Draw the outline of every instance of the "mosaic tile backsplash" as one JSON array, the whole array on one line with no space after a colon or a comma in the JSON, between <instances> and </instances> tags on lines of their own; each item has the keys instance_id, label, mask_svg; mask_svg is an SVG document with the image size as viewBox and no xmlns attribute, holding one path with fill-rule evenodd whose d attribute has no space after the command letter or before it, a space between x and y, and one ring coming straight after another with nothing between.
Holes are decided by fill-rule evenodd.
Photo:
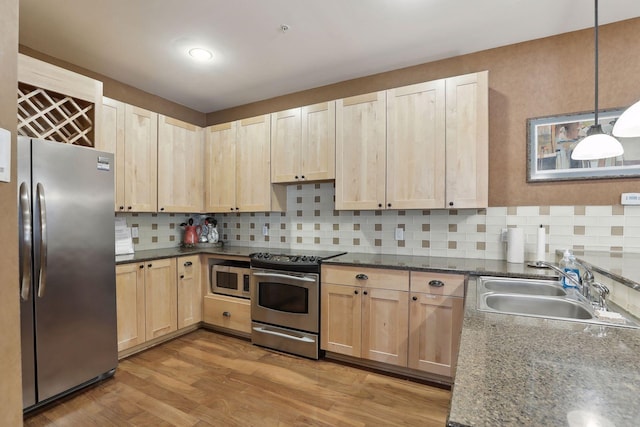
<instances>
[{"instance_id":1,"label":"mosaic tile backsplash","mask_svg":"<svg viewBox=\"0 0 640 427\"><path fill-rule=\"evenodd\" d=\"M640 253L640 206L541 206L491 207L486 209L381 211L334 211L334 183L292 185L287 188L287 213L260 213L216 214L220 236L228 245L304 249L335 250L338 245L342 251L427 256L506 259L505 244L500 239L502 229L512 227L523 228L525 235L525 260L535 259L537 228L542 224L546 229L547 255L551 260L556 249L593 250ZM134 239L135 251L179 246L183 231L179 224L192 217L197 224L206 215L194 214L120 214L130 227L138 227L139 237ZM395 228L403 228L404 240L395 240ZM268 228L268 236L263 235L263 226Z\"/></svg>"}]
</instances>

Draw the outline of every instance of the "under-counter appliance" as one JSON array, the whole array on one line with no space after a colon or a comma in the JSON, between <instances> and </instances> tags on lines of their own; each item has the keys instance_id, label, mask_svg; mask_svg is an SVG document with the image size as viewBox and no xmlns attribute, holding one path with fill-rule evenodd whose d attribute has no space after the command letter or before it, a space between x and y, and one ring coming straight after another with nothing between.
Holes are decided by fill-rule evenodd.
<instances>
[{"instance_id":1,"label":"under-counter appliance","mask_svg":"<svg viewBox=\"0 0 640 427\"><path fill-rule=\"evenodd\" d=\"M35 409L55 399L113 374L117 365L117 328L115 283L114 180L113 154L100 152L94 149L66 144L18 137L18 181L19 241L23 398L24 412Z\"/></svg>"},{"instance_id":2,"label":"under-counter appliance","mask_svg":"<svg viewBox=\"0 0 640 427\"><path fill-rule=\"evenodd\" d=\"M280 251L276 253L255 253L250 256L251 270L251 313L252 323L251 338L253 344L318 360L321 355L319 344L320 322L320 265L323 260L344 254L344 252L304 251Z\"/></svg>"},{"instance_id":3,"label":"under-counter appliance","mask_svg":"<svg viewBox=\"0 0 640 427\"><path fill-rule=\"evenodd\" d=\"M226 261L221 263L217 260L209 260L209 269L210 291L215 294L219 294L244 298L250 298L250 277L251 271L247 262L233 261Z\"/></svg>"}]
</instances>

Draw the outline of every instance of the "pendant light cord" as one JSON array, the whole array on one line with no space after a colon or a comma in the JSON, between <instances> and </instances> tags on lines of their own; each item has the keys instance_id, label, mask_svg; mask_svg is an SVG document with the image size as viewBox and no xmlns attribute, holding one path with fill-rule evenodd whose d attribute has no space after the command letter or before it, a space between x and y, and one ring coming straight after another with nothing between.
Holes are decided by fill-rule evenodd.
<instances>
[{"instance_id":1,"label":"pendant light cord","mask_svg":"<svg viewBox=\"0 0 640 427\"><path fill-rule=\"evenodd\" d=\"M598 100L599 96L598 95L598 0L594 0L595 4L594 10L595 10L595 44L595 82L595 121L594 125L597 126L598 124Z\"/></svg>"}]
</instances>

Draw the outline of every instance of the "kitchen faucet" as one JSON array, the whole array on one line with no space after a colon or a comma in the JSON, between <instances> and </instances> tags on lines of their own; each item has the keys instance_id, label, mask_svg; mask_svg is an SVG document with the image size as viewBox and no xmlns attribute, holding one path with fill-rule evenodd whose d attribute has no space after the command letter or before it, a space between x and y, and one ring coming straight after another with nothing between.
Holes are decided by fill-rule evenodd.
<instances>
[{"instance_id":1,"label":"kitchen faucet","mask_svg":"<svg viewBox=\"0 0 640 427\"><path fill-rule=\"evenodd\" d=\"M575 260L575 262L583 268L584 272L582 276L582 284L573 276L567 273L560 268L553 264L545 261L538 261L537 265L545 266L551 269L570 281L572 283L577 286L581 293L587 300L595 305L597 309L606 310L606 298L609 293L609 289L604 285L595 281L594 276L590 268L582 262ZM592 292L594 288L597 292L598 296L597 301Z\"/></svg>"}]
</instances>

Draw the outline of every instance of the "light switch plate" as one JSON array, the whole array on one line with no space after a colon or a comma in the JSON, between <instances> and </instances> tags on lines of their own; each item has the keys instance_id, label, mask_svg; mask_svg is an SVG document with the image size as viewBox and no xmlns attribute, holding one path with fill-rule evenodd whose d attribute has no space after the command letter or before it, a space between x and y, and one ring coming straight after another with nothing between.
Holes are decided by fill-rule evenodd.
<instances>
[{"instance_id":1,"label":"light switch plate","mask_svg":"<svg viewBox=\"0 0 640 427\"><path fill-rule=\"evenodd\" d=\"M404 240L404 229L402 228L396 228L395 231L395 240L400 241Z\"/></svg>"},{"instance_id":2,"label":"light switch plate","mask_svg":"<svg viewBox=\"0 0 640 427\"><path fill-rule=\"evenodd\" d=\"M131 230L131 237L134 238L138 238L139 236L139 232L138 227L132 227Z\"/></svg>"},{"instance_id":3,"label":"light switch plate","mask_svg":"<svg viewBox=\"0 0 640 427\"><path fill-rule=\"evenodd\" d=\"M10 182L11 172L11 131L1 128L0 129L0 181Z\"/></svg>"},{"instance_id":4,"label":"light switch plate","mask_svg":"<svg viewBox=\"0 0 640 427\"><path fill-rule=\"evenodd\" d=\"M268 236L268 227L265 223L265 225L263 225L263 230L262 228L263 234L263 236Z\"/></svg>"},{"instance_id":5,"label":"light switch plate","mask_svg":"<svg viewBox=\"0 0 640 427\"><path fill-rule=\"evenodd\" d=\"M640 205L640 193L622 193L621 198L621 204L624 205Z\"/></svg>"}]
</instances>

